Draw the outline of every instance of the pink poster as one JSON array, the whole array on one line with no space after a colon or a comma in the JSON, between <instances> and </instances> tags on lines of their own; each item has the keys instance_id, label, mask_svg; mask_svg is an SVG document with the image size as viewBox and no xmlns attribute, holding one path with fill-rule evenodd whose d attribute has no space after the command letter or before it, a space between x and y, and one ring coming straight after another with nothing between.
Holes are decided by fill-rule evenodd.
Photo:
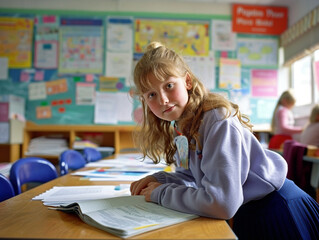
<instances>
[{"instance_id":1,"label":"pink poster","mask_svg":"<svg viewBox=\"0 0 319 240\"><path fill-rule=\"evenodd\" d=\"M7 122L9 119L9 103L7 102L0 102L0 122Z\"/></svg>"},{"instance_id":2,"label":"pink poster","mask_svg":"<svg viewBox=\"0 0 319 240\"><path fill-rule=\"evenodd\" d=\"M252 97L277 97L278 81L278 71L276 70L266 70L254 69L251 72Z\"/></svg>"},{"instance_id":3,"label":"pink poster","mask_svg":"<svg viewBox=\"0 0 319 240\"><path fill-rule=\"evenodd\" d=\"M319 90L319 61L315 61L314 65L315 71L315 81L317 85L317 89Z\"/></svg>"}]
</instances>

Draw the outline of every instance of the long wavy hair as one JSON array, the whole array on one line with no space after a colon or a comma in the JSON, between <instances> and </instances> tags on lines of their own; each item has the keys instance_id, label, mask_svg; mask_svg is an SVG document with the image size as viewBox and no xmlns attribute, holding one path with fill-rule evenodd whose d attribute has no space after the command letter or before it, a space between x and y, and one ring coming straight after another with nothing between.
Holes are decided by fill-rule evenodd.
<instances>
[{"instance_id":1,"label":"long wavy hair","mask_svg":"<svg viewBox=\"0 0 319 240\"><path fill-rule=\"evenodd\" d=\"M241 113L238 106L219 94L210 93L192 72L181 56L174 51L167 48L159 42L153 42L148 45L145 53L136 65L134 72L135 93L139 98L142 104L143 112L143 120L139 129L134 135L134 141L136 145L142 152L145 158L147 156L157 164L163 157L167 164L175 163L174 156L176 151L176 147L174 143L174 130L170 121L163 120L154 115L143 99L143 94L148 91L151 87L148 75L153 74L159 81L165 81L170 77L185 77L187 73L191 80L192 88L188 90L189 98L188 102L182 115L178 121L178 127L182 134L187 137L191 149L196 149L196 144L201 148L198 131L203 117L204 112L213 109L222 107L226 109L225 118L232 116L237 116L242 125L251 131L252 129L249 118ZM195 139L195 144L192 140L190 139Z\"/></svg>"}]
</instances>

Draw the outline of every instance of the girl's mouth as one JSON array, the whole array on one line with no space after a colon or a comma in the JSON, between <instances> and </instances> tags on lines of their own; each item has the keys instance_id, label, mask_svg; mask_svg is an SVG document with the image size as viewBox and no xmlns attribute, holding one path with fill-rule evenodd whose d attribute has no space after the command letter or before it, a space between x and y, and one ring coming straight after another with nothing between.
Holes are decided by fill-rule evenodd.
<instances>
[{"instance_id":1,"label":"girl's mouth","mask_svg":"<svg viewBox=\"0 0 319 240\"><path fill-rule=\"evenodd\" d=\"M172 106L166 109L166 111L165 109L163 113L167 113L173 111L173 110L175 106L176 105Z\"/></svg>"}]
</instances>

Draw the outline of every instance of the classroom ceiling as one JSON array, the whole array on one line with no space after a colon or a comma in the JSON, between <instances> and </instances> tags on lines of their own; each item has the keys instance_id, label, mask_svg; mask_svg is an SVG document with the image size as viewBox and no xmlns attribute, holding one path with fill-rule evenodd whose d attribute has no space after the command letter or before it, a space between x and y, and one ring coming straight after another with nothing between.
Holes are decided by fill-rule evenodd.
<instances>
[{"instance_id":1,"label":"classroom ceiling","mask_svg":"<svg viewBox=\"0 0 319 240\"><path fill-rule=\"evenodd\" d=\"M255 5L259 5L278 6L290 6L295 3L299 1L305 1L303 0L178 0L178 1L197 2L217 3L221 3L219 4L225 3L229 4L234 3L246 4Z\"/></svg>"}]
</instances>

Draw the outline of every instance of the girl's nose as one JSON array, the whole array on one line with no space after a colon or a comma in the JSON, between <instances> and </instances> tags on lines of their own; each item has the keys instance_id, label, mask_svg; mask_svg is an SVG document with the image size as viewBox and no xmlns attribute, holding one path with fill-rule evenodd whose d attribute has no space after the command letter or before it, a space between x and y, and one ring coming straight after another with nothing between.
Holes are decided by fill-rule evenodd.
<instances>
[{"instance_id":1,"label":"girl's nose","mask_svg":"<svg viewBox=\"0 0 319 240\"><path fill-rule=\"evenodd\" d=\"M165 93L161 93L160 95L160 99L158 100L160 100L160 104L164 105L168 103L169 101L167 95Z\"/></svg>"}]
</instances>

